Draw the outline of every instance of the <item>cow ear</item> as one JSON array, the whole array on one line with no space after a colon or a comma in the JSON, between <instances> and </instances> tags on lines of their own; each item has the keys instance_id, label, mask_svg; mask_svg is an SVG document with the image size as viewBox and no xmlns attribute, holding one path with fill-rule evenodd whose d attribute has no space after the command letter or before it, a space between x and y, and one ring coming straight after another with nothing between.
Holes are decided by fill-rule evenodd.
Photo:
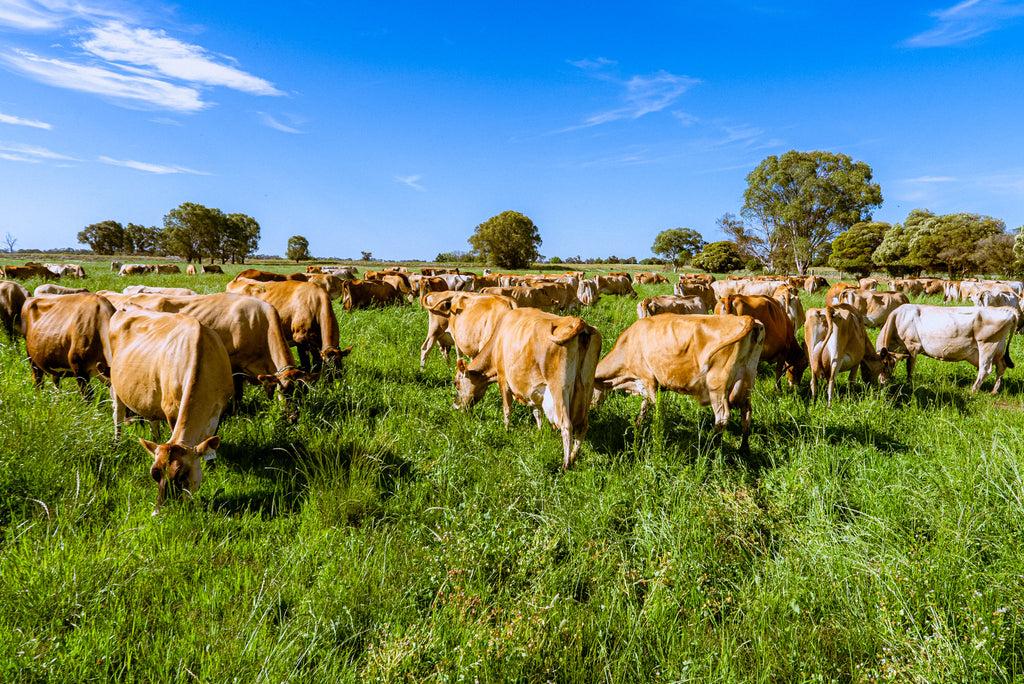
<instances>
[{"instance_id":1,"label":"cow ear","mask_svg":"<svg viewBox=\"0 0 1024 684\"><path fill-rule=\"evenodd\" d=\"M456 365L456 369L457 373L463 374L467 371L467 366L463 358L459 358Z\"/></svg>"},{"instance_id":2,"label":"cow ear","mask_svg":"<svg viewBox=\"0 0 1024 684\"><path fill-rule=\"evenodd\" d=\"M351 353L354 346L355 345L350 345L349 347L345 349L340 351L339 358L343 358L347 356Z\"/></svg>"},{"instance_id":3,"label":"cow ear","mask_svg":"<svg viewBox=\"0 0 1024 684\"><path fill-rule=\"evenodd\" d=\"M139 438L140 442L148 452L156 458L157 454L156 453L159 445L153 442L147 440L143 438Z\"/></svg>"},{"instance_id":4,"label":"cow ear","mask_svg":"<svg viewBox=\"0 0 1024 684\"><path fill-rule=\"evenodd\" d=\"M200 444L195 447L195 452L199 454L203 454L208 451L215 451L221 445L221 439L219 435L215 435L200 443Z\"/></svg>"},{"instance_id":5,"label":"cow ear","mask_svg":"<svg viewBox=\"0 0 1024 684\"><path fill-rule=\"evenodd\" d=\"M257 379L263 386L268 387L280 384L278 378L274 375L268 375L262 374L257 376Z\"/></svg>"}]
</instances>

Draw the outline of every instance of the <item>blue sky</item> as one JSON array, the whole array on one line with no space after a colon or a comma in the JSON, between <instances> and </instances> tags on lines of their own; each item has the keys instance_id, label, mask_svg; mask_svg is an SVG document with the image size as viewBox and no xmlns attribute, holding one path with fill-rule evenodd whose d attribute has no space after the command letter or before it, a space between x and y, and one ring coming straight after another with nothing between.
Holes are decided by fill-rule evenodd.
<instances>
[{"instance_id":1,"label":"blue sky","mask_svg":"<svg viewBox=\"0 0 1024 684\"><path fill-rule=\"evenodd\" d=\"M289 235L305 235L315 256L431 259L441 251L466 250L475 225L507 209L524 212L540 227L543 255L648 257L655 234L670 227L692 227L714 241L716 218L741 209L746 176L764 157L794 149L839 151L870 165L886 199L874 218L898 223L914 208L993 215L1013 229L1024 224L1024 86L1024 1L822 3L814 1L433 3L411 2L112 2L85 0L0 0L0 237L9 232L22 248L77 246L77 231L105 219L153 225L184 201L252 215L262 224L261 253L284 254Z\"/></svg>"}]
</instances>

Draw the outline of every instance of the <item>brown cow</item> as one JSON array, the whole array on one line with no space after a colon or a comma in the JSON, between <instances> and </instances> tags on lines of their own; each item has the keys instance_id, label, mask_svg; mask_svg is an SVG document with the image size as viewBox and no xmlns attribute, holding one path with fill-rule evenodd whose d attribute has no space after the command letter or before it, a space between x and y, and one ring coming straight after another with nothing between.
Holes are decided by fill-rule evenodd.
<instances>
[{"instance_id":1,"label":"brown cow","mask_svg":"<svg viewBox=\"0 0 1024 684\"><path fill-rule=\"evenodd\" d=\"M638 294L633 290L628 274L610 274L606 275L596 275L594 278L598 288L599 294L620 295L627 295L633 298L637 298Z\"/></svg>"},{"instance_id":2,"label":"brown cow","mask_svg":"<svg viewBox=\"0 0 1024 684\"><path fill-rule=\"evenodd\" d=\"M829 287L829 283L824 277L811 275L806 277L803 284L803 288L808 294L812 294L821 289Z\"/></svg>"},{"instance_id":3,"label":"brown cow","mask_svg":"<svg viewBox=\"0 0 1024 684\"><path fill-rule=\"evenodd\" d=\"M22 306L29 296L28 290L20 284L9 281L0 281L0 322L9 339L13 339L16 331L20 334Z\"/></svg>"},{"instance_id":4,"label":"brown cow","mask_svg":"<svg viewBox=\"0 0 1024 684\"><path fill-rule=\"evenodd\" d=\"M60 277L41 265L26 265L24 266L8 266L2 268L4 277L12 279L25 280L35 277L46 279L55 279Z\"/></svg>"},{"instance_id":5,"label":"brown cow","mask_svg":"<svg viewBox=\"0 0 1024 684\"><path fill-rule=\"evenodd\" d=\"M87 393L89 378L98 375L104 380L108 377L111 361L109 342L110 320L115 311L109 301L96 294L82 293L56 297L27 298L21 310L21 325L35 385L40 388L44 374L50 374L56 387L62 377L75 377L83 395Z\"/></svg>"},{"instance_id":6,"label":"brown cow","mask_svg":"<svg viewBox=\"0 0 1024 684\"><path fill-rule=\"evenodd\" d=\"M181 270L179 266L172 264L163 264L159 265L156 265L156 272L159 274L180 274Z\"/></svg>"},{"instance_id":7,"label":"brown cow","mask_svg":"<svg viewBox=\"0 0 1024 684\"><path fill-rule=\"evenodd\" d=\"M887 350L881 355L877 353L869 340L863 320L855 309L845 304L821 308L811 309L806 312L805 333L810 365L810 384L812 397L816 398L819 377L827 381L827 402L831 406L836 379L841 372L849 371L848 383L853 384L859 369L866 383L875 384L889 357Z\"/></svg>"},{"instance_id":8,"label":"brown cow","mask_svg":"<svg viewBox=\"0 0 1024 684\"><path fill-rule=\"evenodd\" d=\"M352 349L341 350L339 346L339 327L330 299L322 288L312 283L295 281L264 283L264 291L257 296L272 304L279 314L283 331L287 340L296 346L300 365L303 370L319 370L323 361L335 367ZM356 281L344 281L347 285Z\"/></svg>"},{"instance_id":9,"label":"brown cow","mask_svg":"<svg viewBox=\"0 0 1024 684\"><path fill-rule=\"evenodd\" d=\"M394 303L401 304L404 300L398 290L389 283L379 280L344 280L342 287L342 304L344 309L349 312L354 310L376 306L383 306Z\"/></svg>"},{"instance_id":10,"label":"brown cow","mask_svg":"<svg viewBox=\"0 0 1024 684\"><path fill-rule=\"evenodd\" d=\"M775 385L778 389L782 372L786 371L788 381L791 386L798 385L808 365L807 352L798 342L795 336L795 327L787 314L777 300L769 296L753 295L734 295L719 300L715 307L715 314L750 315L765 326L765 339L760 361L776 364Z\"/></svg>"},{"instance_id":11,"label":"brown cow","mask_svg":"<svg viewBox=\"0 0 1024 684\"><path fill-rule=\"evenodd\" d=\"M636 273L633 278L633 282L636 284L642 284L647 285L667 283L669 282L667 278L657 273L651 272L644 272L640 273Z\"/></svg>"},{"instance_id":12,"label":"brown cow","mask_svg":"<svg viewBox=\"0 0 1024 684\"><path fill-rule=\"evenodd\" d=\"M660 388L693 396L703 406L711 405L715 416L715 439L720 443L732 407L740 409L742 431L741 452L747 452L751 417L750 393L756 379L757 365L765 339L764 325L748 316L718 316L662 314L636 321L620 335L613 349L598 365L595 377L595 399L599 402L607 391L619 390L643 397L638 424Z\"/></svg>"},{"instance_id":13,"label":"brown cow","mask_svg":"<svg viewBox=\"0 0 1024 684\"><path fill-rule=\"evenodd\" d=\"M686 314L705 314L707 309L703 301L699 296L691 295L687 296L673 295L661 295L642 299L637 305L637 315L638 319L652 316L663 313Z\"/></svg>"},{"instance_id":14,"label":"brown cow","mask_svg":"<svg viewBox=\"0 0 1024 684\"><path fill-rule=\"evenodd\" d=\"M189 296L197 296L198 293L193 290L186 288L163 287L140 285L131 285L123 289L123 294L129 295L146 294L151 294L180 297Z\"/></svg>"},{"instance_id":15,"label":"brown cow","mask_svg":"<svg viewBox=\"0 0 1024 684\"><path fill-rule=\"evenodd\" d=\"M71 294L78 294L90 291L86 288L74 288L66 287L52 283L45 283L36 287L32 296L59 296Z\"/></svg>"},{"instance_id":16,"label":"brown cow","mask_svg":"<svg viewBox=\"0 0 1024 684\"><path fill-rule=\"evenodd\" d=\"M298 281L308 281L306 274L298 273L287 275L255 269L246 269L235 276L235 279L248 279L263 282L279 282L291 280ZM207 269L204 265L204 271Z\"/></svg>"},{"instance_id":17,"label":"brown cow","mask_svg":"<svg viewBox=\"0 0 1024 684\"><path fill-rule=\"evenodd\" d=\"M856 285L849 283L841 282L837 282L828 289L825 298L825 302L826 306L834 305L839 303L839 296L842 291L849 289L857 289Z\"/></svg>"},{"instance_id":18,"label":"brown cow","mask_svg":"<svg viewBox=\"0 0 1024 684\"><path fill-rule=\"evenodd\" d=\"M115 438L130 409L150 422L156 440L160 424L166 419L172 430L169 440L162 444L139 439L154 460L149 472L158 486L158 499L154 514L159 511L167 496L182 492L189 498L198 491L202 477L202 461L212 459L221 439L215 434L222 414L233 394L231 367L227 353L218 335L191 316L137 310L118 312L110 322L110 347L112 352L111 395L114 405Z\"/></svg>"},{"instance_id":19,"label":"brown cow","mask_svg":"<svg viewBox=\"0 0 1024 684\"><path fill-rule=\"evenodd\" d=\"M538 427L542 426L542 412L561 433L563 448L563 471L573 464L589 425L589 407L593 391L595 370L600 353L601 336L598 330L579 318L558 316L530 308L520 308L506 313L498 320L494 331L486 345L468 366L459 358L455 380L457 391L456 408L466 408L480 401L490 383L498 382L503 405L504 421L507 430L513 399L532 407Z\"/></svg>"},{"instance_id":20,"label":"brown cow","mask_svg":"<svg viewBox=\"0 0 1024 684\"><path fill-rule=\"evenodd\" d=\"M705 307L704 313L712 310L717 299L713 289L707 284L693 280L681 281L675 283L674 290L674 294L681 296L699 296Z\"/></svg>"},{"instance_id":21,"label":"brown cow","mask_svg":"<svg viewBox=\"0 0 1024 684\"><path fill-rule=\"evenodd\" d=\"M255 297L229 293L216 293L207 295L190 297L167 297L149 294L136 295L129 298L119 307L129 310L138 308L167 313L183 313L191 316L218 334L228 354L233 374L236 399L241 399L244 381L260 384L271 394L274 387L279 388L281 397L287 404L297 388L314 381L318 377L296 368L288 343L284 336L280 317L274 306Z\"/></svg>"},{"instance_id":22,"label":"brown cow","mask_svg":"<svg viewBox=\"0 0 1024 684\"><path fill-rule=\"evenodd\" d=\"M189 275L197 275L197 270L195 265L193 264L188 264L186 268L186 273Z\"/></svg>"},{"instance_id":23,"label":"brown cow","mask_svg":"<svg viewBox=\"0 0 1024 684\"><path fill-rule=\"evenodd\" d=\"M772 296L784 309L797 330L804 326L805 320L805 313L802 301L799 296L798 291L795 287L789 286L781 286L774 291Z\"/></svg>"},{"instance_id":24,"label":"brown cow","mask_svg":"<svg viewBox=\"0 0 1024 684\"><path fill-rule=\"evenodd\" d=\"M224 271L220 265L212 264L202 265L202 273L214 273L223 274Z\"/></svg>"},{"instance_id":25,"label":"brown cow","mask_svg":"<svg viewBox=\"0 0 1024 684\"><path fill-rule=\"evenodd\" d=\"M509 311L518 308L516 302L508 297L478 293L451 293L444 293L452 296L427 295L437 298L428 307L431 319L438 328L442 328L456 350L456 354L473 359L488 342L500 318ZM421 360L421 369L426 353L422 351Z\"/></svg>"},{"instance_id":26,"label":"brown cow","mask_svg":"<svg viewBox=\"0 0 1024 684\"><path fill-rule=\"evenodd\" d=\"M539 287L519 286L513 287L489 287L482 290L483 294L498 295L508 297L514 300L519 307L527 307L550 311L557 308L562 304L555 298L553 292Z\"/></svg>"},{"instance_id":27,"label":"brown cow","mask_svg":"<svg viewBox=\"0 0 1024 684\"><path fill-rule=\"evenodd\" d=\"M878 328L884 324L890 313L900 306L909 303L907 295L901 292L873 292L848 289L839 294L839 302L850 306L858 312L867 327Z\"/></svg>"},{"instance_id":28,"label":"brown cow","mask_svg":"<svg viewBox=\"0 0 1024 684\"><path fill-rule=\"evenodd\" d=\"M154 272L156 268L154 265L140 264L124 264L120 267L119 276L138 275L145 275Z\"/></svg>"}]
</instances>

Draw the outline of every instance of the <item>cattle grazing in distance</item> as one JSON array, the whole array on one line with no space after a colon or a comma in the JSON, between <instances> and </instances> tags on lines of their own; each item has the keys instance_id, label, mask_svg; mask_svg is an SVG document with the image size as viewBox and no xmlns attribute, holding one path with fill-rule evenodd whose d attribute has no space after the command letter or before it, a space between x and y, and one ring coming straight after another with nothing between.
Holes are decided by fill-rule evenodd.
<instances>
[{"instance_id":1,"label":"cattle grazing in distance","mask_svg":"<svg viewBox=\"0 0 1024 684\"><path fill-rule=\"evenodd\" d=\"M599 294L618 295L626 295L636 299L639 295L634 291L628 274L609 274L607 275L596 275L594 278L598 288Z\"/></svg>"},{"instance_id":2,"label":"cattle grazing in distance","mask_svg":"<svg viewBox=\"0 0 1024 684\"><path fill-rule=\"evenodd\" d=\"M505 314L499 319L489 340L469 365L459 358L455 380L457 392L455 408L467 408L481 399L491 383L498 383L503 405L504 421L507 430L513 399L531 407L539 429L544 415L561 432L563 451L563 470L570 468L576 458L589 425L589 407L593 391L595 370L600 353L601 336L598 330L579 318L558 316L530 308L519 308Z\"/></svg>"},{"instance_id":3,"label":"cattle grazing in distance","mask_svg":"<svg viewBox=\"0 0 1024 684\"><path fill-rule=\"evenodd\" d=\"M2 267L3 275L6 278L20 280L26 280L36 277L43 279L55 279L60 277L40 264L28 264L23 266L10 266Z\"/></svg>"},{"instance_id":4,"label":"cattle grazing in distance","mask_svg":"<svg viewBox=\"0 0 1024 684\"><path fill-rule=\"evenodd\" d=\"M110 346L112 352L111 395L114 406L115 439L119 434L120 426L126 419L128 409L149 421L156 440L161 422L166 421L172 429L169 440L161 444L140 439L143 446L154 457L150 472L159 489L155 515L168 497L182 493L189 498L198 491L202 478L202 461L213 458L221 442L216 432L221 416L234 394L231 367L226 349L216 333L187 314L160 313L141 309L133 311L120 311L111 319Z\"/></svg>"},{"instance_id":5,"label":"cattle grazing in distance","mask_svg":"<svg viewBox=\"0 0 1024 684\"><path fill-rule=\"evenodd\" d=\"M318 371L322 368L330 369L339 366L342 359L350 353L352 347L342 350L339 345L340 334L337 320L328 295L321 287L313 283L296 281L264 282L264 290L258 296L276 309L280 317L282 329L287 340L296 347L300 367L306 371ZM343 281L347 286L354 281Z\"/></svg>"},{"instance_id":6,"label":"cattle grazing in distance","mask_svg":"<svg viewBox=\"0 0 1024 684\"><path fill-rule=\"evenodd\" d=\"M647 409L656 398L659 388L695 397L701 406L711 405L715 418L715 438L719 443L733 407L741 411L742 436L740 451L745 453L749 450L748 439L752 416L750 394L756 378L758 361L765 339L764 325L750 317L727 315L717 316L664 314L638 320L621 334L612 350L598 364L594 380L595 402L599 403L606 392L623 391L643 398L637 422L641 422Z\"/></svg>"},{"instance_id":7,"label":"cattle grazing in distance","mask_svg":"<svg viewBox=\"0 0 1024 684\"><path fill-rule=\"evenodd\" d=\"M893 311L882 328L876 341L876 349L881 356L883 351L894 355L897 360L906 359L908 383L912 384L916 357L921 354L943 361L967 361L979 369L971 391L976 392L994 368L997 378L991 393L996 394L1001 387L1002 377L1006 369L1015 367L1008 351L1018 323L1020 313L1008 307L952 307L906 304ZM884 383L891 375L891 369L883 369L880 379Z\"/></svg>"},{"instance_id":8,"label":"cattle grazing in distance","mask_svg":"<svg viewBox=\"0 0 1024 684\"><path fill-rule=\"evenodd\" d=\"M156 268L154 265L142 264L122 264L118 272L120 276L126 276L145 275L155 272Z\"/></svg>"},{"instance_id":9,"label":"cattle grazing in distance","mask_svg":"<svg viewBox=\"0 0 1024 684\"><path fill-rule=\"evenodd\" d=\"M212 264L206 264L202 266L202 273L211 273L222 274L224 271L220 265Z\"/></svg>"},{"instance_id":10,"label":"cattle grazing in distance","mask_svg":"<svg viewBox=\"0 0 1024 684\"><path fill-rule=\"evenodd\" d=\"M82 266L75 264L63 264L45 263L42 265L58 278L66 276L82 279L86 277L84 269Z\"/></svg>"},{"instance_id":11,"label":"cattle grazing in distance","mask_svg":"<svg viewBox=\"0 0 1024 684\"><path fill-rule=\"evenodd\" d=\"M342 307L349 312L353 310L393 304L401 304L404 300L398 290L392 285L382 280L344 280L342 284Z\"/></svg>"},{"instance_id":12,"label":"cattle grazing in distance","mask_svg":"<svg viewBox=\"0 0 1024 684\"><path fill-rule=\"evenodd\" d=\"M292 280L304 282L308 280L306 274L300 273L296 273L287 275L255 269L247 269L242 271L235 276L235 280L248 279L263 282L280 282ZM204 273L206 268L204 265Z\"/></svg>"},{"instance_id":13,"label":"cattle grazing in distance","mask_svg":"<svg viewBox=\"0 0 1024 684\"><path fill-rule=\"evenodd\" d=\"M659 295L641 300L637 305L637 315L639 319L663 313L686 314L705 314L707 310L704 302L698 295Z\"/></svg>"},{"instance_id":14,"label":"cattle grazing in distance","mask_svg":"<svg viewBox=\"0 0 1024 684\"><path fill-rule=\"evenodd\" d=\"M111 267L110 269L112 272L119 273L122 267L123 263L119 261L111 261Z\"/></svg>"},{"instance_id":15,"label":"cattle grazing in distance","mask_svg":"<svg viewBox=\"0 0 1024 684\"><path fill-rule=\"evenodd\" d=\"M154 294L166 296L197 296L198 293L193 290L186 288L163 287L140 285L132 285L124 288L122 292L127 295L146 294Z\"/></svg>"},{"instance_id":16,"label":"cattle grazing in distance","mask_svg":"<svg viewBox=\"0 0 1024 684\"><path fill-rule=\"evenodd\" d=\"M668 283L670 281L660 274L652 272L635 273L632 281L636 284L642 284L647 285Z\"/></svg>"},{"instance_id":17,"label":"cattle grazing in distance","mask_svg":"<svg viewBox=\"0 0 1024 684\"><path fill-rule=\"evenodd\" d=\"M592 279L580 279L576 292L577 300L584 306L590 307L596 305L600 297L600 293L596 282Z\"/></svg>"},{"instance_id":18,"label":"cattle grazing in distance","mask_svg":"<svg viewBox=\"0 0 1024 684\"><path fill-rule=\"evenodd\" d=\"M195 265L190 263L191 264L187 264L186 269L186 274L189 275L197 275L197 270Z\"/></svg>"},{"instance_id":19,"label":"cattle grazing in distance","mask_svg":"<svg viewBox=\"0 0 1024 684\"><path fill-rule=\"evenodd\" d=\"M829 283L824 277L811 275L804 278L803 289L809 294L813 294L819 290L829 287Z\"/></svg>"},{"instance_id":20,"label":"cattle grazing in distance","mask_svg":"<svg viewBox=\"0 0 1024 684\"><path fill-rule=\"evenodd\" d=\"M56 387L63 377L74 377L78 383L80 392L85 396L90 378L97 375L104 379L108 378L111 365L109 338L110 319L116 310L110 302L97 294L83 293L52 297L33 297L26 300L22 308L21 325L35 385L39 389L45 374L51 376Z\"/></svg>"},{"instance_id":21,"label":"cattle grazing in distance","mask_svg":"<svg viewBox=\"0 0 1024 684\"><path fill-rule=\"evenodd\" d=\"M172 264L161 264L156 266L156 273L161 274L180 274L181 270L179 266Z\"/></svg>"},{"instance_id":22,"label":"cattle grazing in distance","mask_svg":"<svg viewBox=\"0 0 1024 684\"><path fill-rule=\"evenodd\" d=\"M852 385L859 369L864 382L875 384L885 365L894 361L887 352L877 353L868 338L865 325L858 311L845 303L834 306L811 309L806 312L805 323L805 335L810 365L810 385L812 398L816 398L819 379L825 379L828 405L831 406L836 379L840 373L849 371L848 384Z\"/></svg>"},{"instance_id":23,"label":"cattle grazing in distance","mask_svg":"<svg viewBox=\"0 0 1024 684\"><path fill-rule=\"evenodd\" d=\"M21 330L21 316L22 306L29 296L28 290L18 283L7 281L0 281L0 323L9 339L13 340L16 332L20 334Z\"/></svg>"},{"instance_id":24,"label":"cattle grazing in distance","mask_svg":"<svg viewBox=\"0 0 1024 684\"><path fill-rule=\"evenodd\" d=\"M719 300L715 307L715 314L749 315L762 323L765 329L765 337L760 360L775 365L775 387L779 387L781 375L785 370L790 387L798 385L808 365L808 354L795 337L795 327L787 314L777 300L769 296L753 295L733 295Z\"/></svg>"}]
</instances>

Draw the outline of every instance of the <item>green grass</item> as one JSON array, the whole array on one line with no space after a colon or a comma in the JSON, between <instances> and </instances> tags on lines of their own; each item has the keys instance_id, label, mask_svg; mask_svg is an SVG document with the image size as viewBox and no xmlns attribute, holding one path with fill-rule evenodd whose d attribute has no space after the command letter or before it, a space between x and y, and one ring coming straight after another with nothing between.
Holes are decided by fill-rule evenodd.
<instances>
[{"instance_id":1,"label":"green grass","mask_svg":"<svg viewBox=\"0 0 1024 684\"><path fill-rule=\"evenodd\" d=\"M738 416L731 421L722 452L711 449L712 414L687 397L663 394L643 425L634 425L640 399L616 395L591 412L591 428L575 468L562 474L560 438L547 427L538 432L527 407L517 406L507 433L495 389L469 412L453 412L452 371L436 353L417 371L427 315L416 306L339 314L343 345L356 344L339 379L312 388L295 425L254 387L220 429L224 442L194 501L173 503L151 518L156 492L138 436L149 436L141 424L114 443L110 402L104 392L85 402L71 381L35 392L21 345L0 342L0 681L149 682L414 681L824 681L847 682L1020 681L1024 676L1024 420L1020 369L1008 373L1001 396L971 395L972 367L920 359L912 392L901 369L888 388L847 388L844 374L832 408L810 401L808 385L776 392L766 376L755 387L751 457L740 458ZM635 317L635 301L606 297L583 315L603 332L605 353ZM133 282L221 291L229 276L149 276ZM89 289L122 289L125 279L90 271ZM642 295L669 291L665 285L638 288Z\"/></svg>"}]
</instances>

